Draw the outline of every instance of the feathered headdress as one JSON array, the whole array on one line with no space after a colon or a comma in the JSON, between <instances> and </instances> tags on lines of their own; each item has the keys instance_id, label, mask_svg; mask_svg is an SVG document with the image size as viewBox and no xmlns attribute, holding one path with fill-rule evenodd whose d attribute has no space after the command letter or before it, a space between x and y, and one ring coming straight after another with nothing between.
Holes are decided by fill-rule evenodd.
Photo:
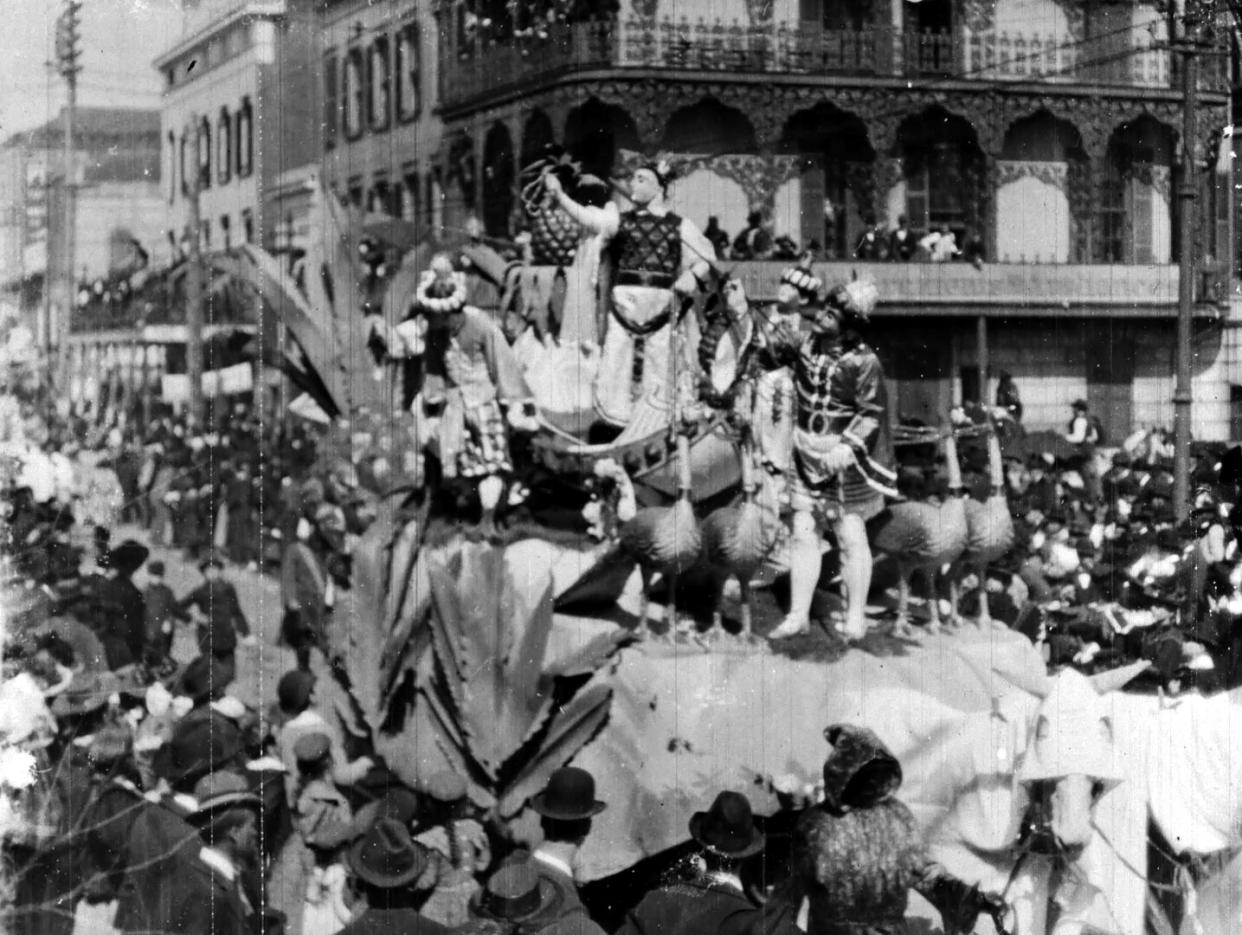
<instances>
[{"instance_id":1,"label":"feathered headdress","mask_svg":"<svg viewBox=\"0 0 1242 935\"><path fill-rule=\"evenodd\" d=\"M829 296L829 302L842 312L865 322L869 321L878 301L878 290L873 280L864 279L837 286Z\"/></svg>"}]
</instances>

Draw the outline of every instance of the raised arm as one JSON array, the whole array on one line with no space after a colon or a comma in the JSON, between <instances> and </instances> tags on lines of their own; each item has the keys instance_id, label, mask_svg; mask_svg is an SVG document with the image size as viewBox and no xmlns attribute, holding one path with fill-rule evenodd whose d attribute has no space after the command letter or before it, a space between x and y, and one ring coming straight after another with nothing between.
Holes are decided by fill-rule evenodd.
<instances>
[{"instance_id":1,"label":"raised arm","mask_svg":"<svg viewBox=\"0 0 1242 935\"><path fill-rule=\"evenodd\" d=\"M559 179L553 174L549 173L544 178L545 189L568 215L584 227L596 234L609 238L616 234L619 226L619 215L615 205L610 202L602 208L598 208L579 204L565 193Z\"/></svg>"}]
</instances>

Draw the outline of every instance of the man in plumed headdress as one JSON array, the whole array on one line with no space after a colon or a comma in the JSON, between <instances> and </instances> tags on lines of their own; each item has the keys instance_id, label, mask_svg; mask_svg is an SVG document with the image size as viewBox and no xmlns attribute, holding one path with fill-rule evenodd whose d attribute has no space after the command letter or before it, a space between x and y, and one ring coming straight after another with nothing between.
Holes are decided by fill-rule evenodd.
<instances>
[{"instance_id":1,"label":"man in plumed headdress","mask_svg":"<svg viewBox=\"0 0 1242 935\"><path fill-rule=\"evenodd\" d=\"M818 297L822 282L810 272L808 257L783 274L778 299L783 311L799 313L810 333L793 333L783 327L772 334L767 351L775 364L791 366L794 375L796 416L789 484L791 517L791 608L785 620L768 637L782 639L808 630L812 597L820 574L822 529L830 526L837 541L847 602L846 619L839 632L849 639L861 639L866 633L865 606L871 578L872 558L865 523L884 509L884 496L896 496L884 376L879 360L863 336L876 300L873 284L856 282L834 288L825 301Z\"/></svg>"}]
</instances>

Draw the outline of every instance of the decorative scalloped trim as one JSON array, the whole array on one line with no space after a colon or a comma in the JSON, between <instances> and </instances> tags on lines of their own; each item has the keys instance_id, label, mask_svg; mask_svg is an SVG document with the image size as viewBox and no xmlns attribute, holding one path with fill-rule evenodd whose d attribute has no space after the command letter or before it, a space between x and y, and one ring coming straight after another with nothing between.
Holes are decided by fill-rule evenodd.
<instances>
[{"instance_id":1,"label":"decorative scalloped trim","mask_svg":"<svg viewBox=\"0 0 1242 935\"><path fill-rule=\"evenodd\" d=\"M447 313L461 311L466 303L466 283L464 274L456 271L452 277L454 291L452 295L439 298L432 298L427 295L428 289L436 280L436 275L433 271L427 270L422 273L415 293L415 304L418 309L440 313Z\"/></svg>"}]
</instances>

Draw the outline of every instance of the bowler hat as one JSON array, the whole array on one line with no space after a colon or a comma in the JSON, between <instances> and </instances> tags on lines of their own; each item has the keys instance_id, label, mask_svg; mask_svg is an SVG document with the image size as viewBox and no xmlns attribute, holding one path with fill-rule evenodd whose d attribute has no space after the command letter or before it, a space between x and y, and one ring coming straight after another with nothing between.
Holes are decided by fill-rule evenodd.
<instances>
[{"instance_id":1,"label":"bowler hat","mask_svg":"<svg viewBox=\"0 0 1242 935\"><path fill-rule=\"evenodd\" d=\"M352 823L351 839L358 838L365 834L379 821L384 819L393 820L408 827L418 815L418 800L413 791L403 785L391 785L382 796L369 802L357 810Z\"/></svg>"},{"instance_id":2,"label":"bowler hat","mask_svg":"<svg viewBox=\"0 0 1242 935\"><path fill-rule=\"evenodd\" d=\"M565 767L553 772L544 790L532 797L531 806L539 815L556 820L574 821L589 818L601 812L608 806L604 803L595 799L595 782L593 776L585 770L574 767Z\"/></svg>"},{"instance_id":3,"label":"bowler hat","mask_svg":"<svg viewBox=\"0 0 1242 935\"><path fill-rule=\"evenodd\" d=\"M553 883L538 872L530 860L503 865L489 877L483 889L471 899L471 908L476 916L512 922L526 922L543 913L552 917L562 901L561 893Z\"/></svg>"},{"instance_id":4,"label":"bowler hat","mask_svg":"<svg viewBox=\"0 0 1242 935\"><path fill-rule=\"evenodd\" d=\"M194 797L198 803L198 809L188 816L190 821L196 824L205 823L211 820L220 812L227 809L243 807L253 809L257 812L262 810L263 800L253 792L243 776L229 770L214 770L198 781L194 788Z\"/></svg>"},{"instance_id":5,"label":"bowler hat","mask_svg":"<svg viewBox=\"0 0 1242 935\"><path fill-rule=\"evenodd\" d=\"M381 818L350 849L347 860L350 869L359 879L377 888L390 889L405 886L421 877L429 865L428 853L423 846L413 841L407 828L395 819Z\"/></svg>"},{"instance_id":6,"label":"bowler hat","mask_svg":"<svg viewBox=\"0 0 1242 935\"><path fill-rule=\"evenodd\" d=\"M295 669L284 674L279 681L277 688L277 699L281 709L295 712L304 709L309 702L312 690L316 682L315 676L305 670Z\"/></svg>"},{"instance_id":7,"label":"bowler hat","mask_svg":"<svg viewBox=\"0 0 1242 935\"><path fill-rule=\"evenodd\" d=\"M689 824L690 835L702 846L715 853L729 858L740 859L757 853L763 849L765 841L764 836L755 826L751 806L747 798L740 793L724 791L717 796L708 811L694 813Z\"/></svg>"},{"instance_id":8,"label":"bowler hat","mask_svg":"<svg viewBox=\"0 0 1242 935\"><path fill-rule=\"evenodd\" d=\"M1075 399L1071 405L1071 408L1077 411L1086 411L1089 407L1087 402L1083 399L1079 398L1080 399Z\"/></svg>"},{"instance_id":9,"label":"bowler hat","mask_svg":"<svg viewBox=\"0 0 1242 935\"><path fill-rule=\"evenodd\" d=\"M110 549L108 553L108 565L122 575L129 575L138 570L146 561L150 554L149 548L132 539L128 539L115 548Z\"/></svg>"}]
</instances>

